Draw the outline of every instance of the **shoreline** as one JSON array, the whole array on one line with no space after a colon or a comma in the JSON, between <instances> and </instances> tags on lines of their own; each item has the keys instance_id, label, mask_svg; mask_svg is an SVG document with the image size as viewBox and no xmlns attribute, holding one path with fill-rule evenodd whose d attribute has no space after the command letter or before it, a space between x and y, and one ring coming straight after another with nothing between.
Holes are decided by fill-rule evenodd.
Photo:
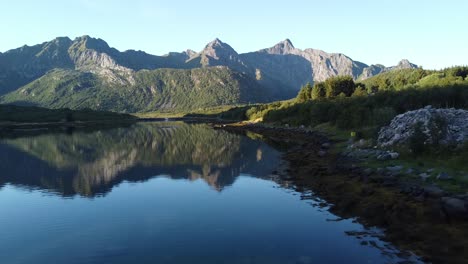
<instances>
[{"instance_id":1,"label":"shoreline","mask_svg":"<svg viewBox=\"0 0 468 264\"><path fill-rule=\"evenodd\" d=\"M262 135L275 144L281 145L284 150L283 158L289 165L284 172L274 172L282 178L286 178L295 184L297 191L312 190L314 194L327 202L330 206L330 211L343 219L356 217L360 223L368 227L376 226L383 229L385 234L384 240L392 243L402 250L412 252L421 257L423 261L434 263L464 263L468 257L468 221L462 217L455 217L448 215L442 204L442 197L435 193L426 192L419 195L414 194L418 188L417 183L410 183L391 177L374 172L370 173L365 168L358 166L353 158L345 156L343 152L333 152L333 145L339 143L331 141L325 134L300 128L286 128L270 127L259 124L212 124L213 128L239 133L253 132Z\"/></svg>"},{"instance_id":2,"label":"shoreline","mask_svg":"<svg viewBox=\"0 0 468 264\"><path fill-rule=\"evenodd\" d=\"M103 129L121 127L129 126L137 122L137 120L129 119L127 120L104 120L82 121L76 121L68 122L64 121L56 122L0 122L0 138L12 138L30 135L37 135L47 133L58 133L56 132L70 133L76 130L79 131L94 131L97 129Z\"/></svg>"}]
</instances>

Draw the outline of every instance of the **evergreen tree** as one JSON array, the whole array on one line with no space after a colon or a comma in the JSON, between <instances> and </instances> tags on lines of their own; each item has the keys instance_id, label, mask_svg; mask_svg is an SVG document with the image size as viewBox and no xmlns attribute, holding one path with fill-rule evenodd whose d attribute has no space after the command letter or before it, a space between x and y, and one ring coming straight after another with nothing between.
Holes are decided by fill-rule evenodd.
<instances>
[{"instance_id":1,"label":"evergreen tree","mask_svg":"<svg viewBox=\"0 0 468 264\"><path fill-rule=\"evenodd\" d=\"M313 98L311 97L313 88L311 84L309 83L306 84L306 85L302 87L298 94L297 99L297 101L302 102L306 102L304 101L310 100Z\"/></svg>"},{"instance_id":2,"label":"evergreen tree","mask_svg":"<svg viewBox=\"0 0 468 264\"><path fill-rule=\"evenodd\" d=\"M355 89L355 90L352 95L353 97L358 96L366 96L367 94L366 88L365 85L361 84L357 84L356 88Z\"/></svg>"},{"instance_id":3,"label":"evergreen tree","mask_svg":"<svg viewBox=\"0 0 468 264\"><path fill-rule=\"evenodd\" d=\"M326 97L326 88L324 83L322 82L320 82L315 84L312 90L311 99L314 100L322 99Z\"/></svg>"},{"instance_id":4,"label":"evergreen tree","mask_svg":"<svg viewBox=\"0 0 468 264\"><path fill-rule=\"evenodd\" d=\"M329 98L335 97L342 93L346 96L351 96L354 91L355 87L354 79L350 76L335 76L337 77L332 77L330 78L325 81L326 93L326 97Z\"/></svg>"}]
</instances>

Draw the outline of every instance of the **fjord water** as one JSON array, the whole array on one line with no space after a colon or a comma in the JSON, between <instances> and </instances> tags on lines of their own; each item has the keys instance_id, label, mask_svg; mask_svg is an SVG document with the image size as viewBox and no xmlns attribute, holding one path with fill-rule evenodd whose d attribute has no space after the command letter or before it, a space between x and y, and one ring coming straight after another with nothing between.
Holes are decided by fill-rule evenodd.
<instances>
[{"instance_id":1,"label":"fjord water","mask_svg":"<svg viewBox=\"0 0 468 264\"><path fill-rule=\"evenodd\" d=\"M270 176L280 161L280 153L259 139L258 135L243 136L214 130L204 124L164 123L138 123L131 127L67 134L50 134L2 140L0 144L0 263L386 263L396 261L394 256L375 247L361 245L357 238L346 235L345 231L362 231L363 227L349 220L329 221L337 218L322 208L315 206L318 202L302 200L300 194L288 188L276 177ZM374 245L382 244L377 239Z\"/></svg>"}]
</instances>

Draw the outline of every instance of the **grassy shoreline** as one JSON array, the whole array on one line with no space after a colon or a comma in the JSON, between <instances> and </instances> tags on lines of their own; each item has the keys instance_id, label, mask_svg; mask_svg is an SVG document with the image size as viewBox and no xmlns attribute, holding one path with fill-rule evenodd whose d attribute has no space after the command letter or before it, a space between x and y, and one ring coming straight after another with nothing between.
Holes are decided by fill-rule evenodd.
<instances>
[{"instance_id":1,"label":"grassy shoreline","mask_svg":"<svg viewBox=\"0 0 468 264\"><path fill-rule=\"evenodd\" d=\"M122 126L126 126L132 124L137 121L137 118L131 115L109 112L96 111L87 109L81 110L59 109L49 109L37 107L26 107L10 105L0 105L0 137L5 138L18 137L28 135L34 135L43 133L62 132L70 133L75 130L92 130Z\"/></svg>"}]
</instances>

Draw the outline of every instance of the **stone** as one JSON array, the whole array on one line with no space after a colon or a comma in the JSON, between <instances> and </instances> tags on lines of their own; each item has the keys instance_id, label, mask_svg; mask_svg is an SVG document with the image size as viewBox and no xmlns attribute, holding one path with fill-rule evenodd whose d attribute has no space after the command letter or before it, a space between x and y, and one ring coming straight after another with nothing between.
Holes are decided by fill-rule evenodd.
<instances>
[{"instance_id":1,"label":"stone","mask_svg":"<svg viewBox=\"0 0 468 264\"><path fill-rule=\"evenodd\" d=\"M327 155L327 152L323 150L321 150L318 152L318 156L321 157L323 157Z\"/></svg>"},{"instance_id":2,"label":"stone","mask_svg":"<svg viewBox=\"0 0 468 264\"><path fill-rule=\"evenodd\" d=\"M377 156L377 160L384 161L389 160L391 159L391 155L388 153L383 153L385 154L381 154Z\"/></svg>"},{"instance_id":3,"label":"stone","mask_svg":"<svg viewBox=\"0 0 468 264\"><path fill-rule=\"evenodd\" d=\"M398 159L400 155L398 154L400 153L394 152L389 152L391 153L387 153L390 155L391 159Z\"/></svg>"},{"instance_id":4,"label":"stone","mask_svg":"<svg viewBox=\"0 0 468 264\"><path fill-rule=\"evenodd\" d=\"M444 172L442 172L438 174L437 179L440 180L448 180L452 179L452 177L446 173Z\"/></svg>"},{"instance_id":5,"label":"stone","mask_svg":"<svg viewBox=\"0 0 468 264\"><path fill-rule=\"evenodd\" d=\"M390 166L385 168L387 169L387 170L391 172L400 172L403 168L403 166Z\"/></svg>"},{"instance_id":6,"label":"stone","mask_svg":"<svg viewBox=\"0 0 468 264\"><path fill-rule=\"evenodd\" d=\"M365 146L367 142L363 139L361 139L354 145L357 147L364 147Z\"/></svg>"},{"instance_id":7,"label":"stone","mask_svg":"<svg viewBox=\"0 0 468 264\"><path fill-rule=\"evenodd\" d=\"M427 196L433 198L438 198L443 196L445 192L440 188L438 186L432 185L430 186L425 186L423 190L426 195Z\"/></svg>"},{"instance_id":8,"label":"stone","mask_svg":"<svg viewBox=\"0 0 468 264\"><path fill-rule=\"evenodd\" d=\"M409 168L404 172L408 175L410 175L414 173L415 172L414 169L410 168Z\"/></svg>"},{"instance_id":9,"label":"stone","mask_svg":"<svg viewBox=\"0 0 468 264\"><path fill-rule=\"evenodd\" d=\"M327 142L325 143L324 143L320 146L325 149L329 149L331 146L331 144Z\"/></svg>"},{"instance_id":10,"label":"stone","mask_svg":"<svg viewBox=\"0 0 468 264\"><path fill-rule=\"evenodd\" d=\"M465 205L465 201L463 200L451 197L444 197L440 200L442 201L442 205L445 211L448 215L452 217L463 216L467 216L468 212L468 211Z\"/></svg>"},{"instance_id":11,"label":"stone","mask_svg":"<svg viewBox=\"0 0 468 264\"><path fill-rule=\"evenodd\" d=\"M363 173L365 176L369 176L373 173L373 169L371 168L366 168L363 172Z\"/></svg>"},{"instance_id":12,"label":"stone","mask_svg":"<svg viewBox=\"0 0 468 264\"><path fill-rule=\"evenodd\" d=\"M379 131L377 143L381 147L386 147L398 145L406 145L414 132L414 127L416 123L421 123L423 132L429 137L426 143L432 143L432 137L436 135L431 135L431 121L435 117L440 117L445 120L446 126L442 128L445 132L443 138L439 140L439 144L461 146L464 142L468 140L468 110L456 109L439 109L427 106L427 107L397 115L388 126L384 127Z\"/></svg>"},{"instance_id":13,"label":"stone","mask_svg":"<svg viewBox=\"0 0 468 264\"><path fill-rule=\"evenodd\" d=\"M430 177L432 177L428 174L426 173L422 173L418 175L420 176L418 177L422 177L420 178L425 181L426 180Z\"/></svg>"}]
</instances>

